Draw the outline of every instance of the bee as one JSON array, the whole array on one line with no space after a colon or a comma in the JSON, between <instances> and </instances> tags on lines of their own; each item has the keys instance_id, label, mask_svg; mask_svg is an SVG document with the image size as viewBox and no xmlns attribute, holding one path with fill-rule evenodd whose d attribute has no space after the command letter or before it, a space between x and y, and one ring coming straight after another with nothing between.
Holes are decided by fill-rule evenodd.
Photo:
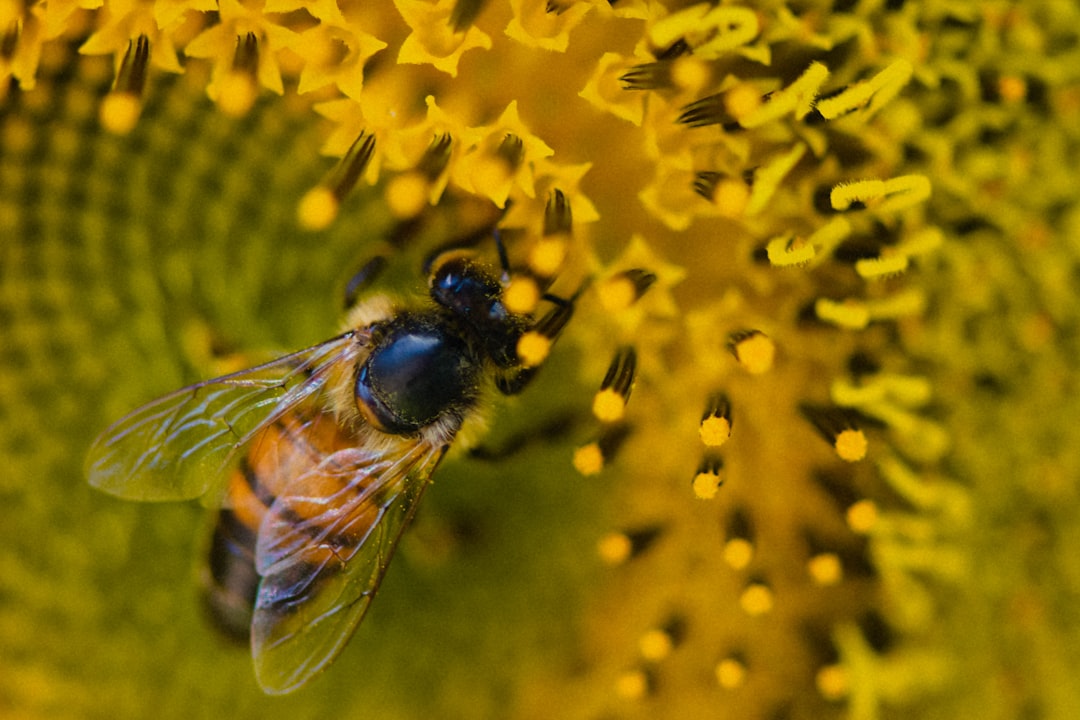
<instances>
[{"instance_id":1,"label":"bee","mask_svg":"<svg viewBox=\"0 0 1080 720\"><path fill-rule=\"evenodd\" d=\"M518 342L529 331L553 341L571 317L573 301L545 295L553 308L539 319L509 311L501 297L509 274L501 245L502 273L461 252L443 253L429 272L429 299L419 308L401 308L380 297L360 302L349 316L349 330L325 342L265 364L181 389L139 408L107 429L92 445L86 465L90 484L106 492L135 501L171 501L198 498L220 508L211 544L206 583L209 607L226 628L249 637L257 681L267 694L284 694L300 688L336 658L366 613L394 551L436 469L465 422L477 415L484 384L490 380L507 395L521 391L537 370L518 359Z\"/></svg>"}]
</instances>

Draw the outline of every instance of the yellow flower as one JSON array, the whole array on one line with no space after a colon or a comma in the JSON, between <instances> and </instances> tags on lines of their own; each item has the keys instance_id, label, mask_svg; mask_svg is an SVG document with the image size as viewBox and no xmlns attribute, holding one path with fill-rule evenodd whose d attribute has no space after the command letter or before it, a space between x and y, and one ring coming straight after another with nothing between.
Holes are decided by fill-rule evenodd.
<instances>
[{"instance_id":1,"label":"yellow flower","mask_svg":"<svg viewBox=\"0 0 1080 720\"><path fill-rule=\"evenodd\" d=\"M0 544L0 710L27 717L145 716L155 712L245 716L530 717L1070 717L1080 636L1068 610L1075 601L1080 462L1075 384L1080 80L1075 51L1080 12L1073 2L761 2L350 0L0 2L0 238L0 448L11 458L0 484L6 510ZM418 297L425 289L419 269L432 252L495 222L509 259L508 307L572 317L561 333L527 332L517 352L543 370L522 397L494 405L488 434L445 463L356 642L316 687L276 704L258 696L245 653L218 648L185 590L195 519L189 508L130 507L92 495L77 476L86 438L136 403L265 350L305 346L333 333L335 295L369 256L392 250L386 286ZM493 261L494 242L475 249Z\"/></svg>"}]
</instances>

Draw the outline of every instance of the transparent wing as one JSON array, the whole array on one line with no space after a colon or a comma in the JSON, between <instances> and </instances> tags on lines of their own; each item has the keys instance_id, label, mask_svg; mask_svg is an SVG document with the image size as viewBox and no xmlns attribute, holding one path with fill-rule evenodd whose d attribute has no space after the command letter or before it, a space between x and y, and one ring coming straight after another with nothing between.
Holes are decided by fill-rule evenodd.
<instances>
[{"instance_id":1,"label":"transparent wing","mask_svg":"<svg viewBox=\"0 0 1080 720\"><path fill-rule=\"evenodd\" d=\"M293 490L278 496L262 520L257 543L256 568L262 577L252 623L252 648L257 679L267 694L287 693L301 686L329 664L347 643L366 611L385 572L399 538L413 516L419 500L445 450L408 438L394 438L392 445L374 451L351 447L327 455L309 474L290 483Z\"/></svg>"},{"instance_id":2,"label":"transparent wing","mask_svg":"<svg viewBox=\"0 0 1080 720\"><path fill-rule=\"evenodd\" d=\"M316 346L240 372L192 385L153 401L116 422L94 441L88 455L86 469L90 484L108 493L135 500L179 500L203 496L224 478L224 470L235 450L243 446L262 428L302 402L319 398L319 393L337 372L351 369L368 347L368 335L361 331L351 331Z\"/></svg>"}]
</instances>

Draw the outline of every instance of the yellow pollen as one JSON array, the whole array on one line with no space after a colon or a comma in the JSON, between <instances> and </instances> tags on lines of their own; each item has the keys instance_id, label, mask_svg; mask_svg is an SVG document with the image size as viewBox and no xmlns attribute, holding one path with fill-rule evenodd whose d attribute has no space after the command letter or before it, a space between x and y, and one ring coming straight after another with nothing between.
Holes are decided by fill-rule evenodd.
<instances>
[{"instance_id":1,"label":"yellow pollen","mask_svg":"<svg viewBox=\"0 0 1080 720\"><path fill-rule=\"evenodd\" d=\"M675 85L685 91L696 93L709 82L711 75L709 65L692 55L684 55L671 64L671 78Z\"/></svg>"},{"instance_id":2,"label":"yellow pollen","mask_svg":"<svg viewBox=\"0 0 1080 720\"><path fill-rule=\"evenodd\" d=\"M815 683L822 696L828 700L835 701L846 697L849 691L849 680L847 672L840 665L829 665L820 669L816 675Z\"/></svg>"},{"instance_id":3,"label":"yellow pollen","mask_svg":"<svg viewBox=\"0 0 1080 720\"><path fill-rule=\"evenodd\" d=\"M717 495L721 482L718 476L709 472L699 472L694 478L692 483L693 491L698 498L705 500L712 499Z\"/></svg>"},{"instance_id":4,"label":"yellow pollen","mask_svg":"<svg viewBox=\"0 0 1080 720\"><path fill-rule=\"evenodd\" d=\"M879 512L875 502L869 499L865 499L857 502L848 508L846 515L848 526L855 532L862 534L868 533L875 525L879 517Z\"/></svg>"},{"instance_id":5,"label":"yellow pollen","mask_svg":"<svg viewBox=\"0 0 1080 720\"><path fill-rule=\"evenodd\" d=\"M616 312L624 310L630 306L636 300L636 292L633 282L625 276L616 276L600 284L597 289L599 301L604 309L609 312Z\"/></svg>"},{"instance_id":6,"label":"yellow pollen","mask_svg":"<svg viewBox=\"0 0 1080 720\"><path fill-rule=\"evenodd\" d=\"M836 437L834 444L837 455L842 459L849 462L855 462L864 458L866 454L868 444L866 436L861 430L853 429L848 429L840 432Z\"/></svg>"},{"instance_id":7,"label":"yellow pollen","mask_svg":"<svg viewBox=\"0 0 1080 720\"><path fill-rule=\"evenodd\" d=\"M535 281L531 277L519 275L512 277L503 294L503 301L508 310L514 313L523 314L531 313L539 303L541 293Z\"/></svg>"},{"instance_id":8,"label":"yellow pollen","mask_svg":"<svg viewBox=\"0 0 1080 720\"><path fill-rule=\"evenodd\" d=\"M742 570L748 567L753 557L754 551L752 543L748 540L744 538L733 538L725 543L722 554L725 561L732 569L738 570Z\"/></svg>"},{"instance_id":9,"label":"yellow pollen","mask_svg":"<svg viewBox=\"0 0 1080 720\"><path fill-rule=\"evenodd\" d=\"M734 178L724 178L717 183L713 191L713 201L722 216L730 218L742 217L751 197L750 189L745 183Z\"/></svg>"},{"instance_id":10,"label":"yellow pollen","mask_svg":"<svg viewBox=\"0 0 1080 720\"><path fill-rule=\"evenodd\" d=\"M620 532L612 532L602 537L597 544L597 551L600 558L604 563L613 566L622 564L629 558L632 551L632 542L628 536Z\"/></svg>"},{"instance_id":11,"label":"yellow pollen","mask_svg":"<svg viewBox=\"0 0 1080 720\"><path fill-rule=\"evenodd\" d=\"M539 366L547 357L551 348L551 340L540 333L535 331L530 331L523 334L519 339L517 345L517 354L523 366L529 368Z\"/></svg>"},{"instance_id":12,"label":"yellow pollen","mask_svg":"<svg viewBox=\"0 0 1080 720\"><path fill-rule=\"evenodd\" d=\"M558 236L551 236L537 241L530 250L528 262L531 269L538 274L544 277L551 277L559 271L566 257L567 247L566 240Z\"/></svg>"},{"instance_id":13,"label":"yellow pollen","mask_svg":"<svg viewBox=\"0 0 1080 720\"><path fill-rule=\"evenodd\" d=\"M715 669L715 674L718 684L725 689L734 689L743 685L746 679L747 670L743 664L734 658L725 658L718 663Z\"/></svg>"},{"instance_id":14,"label":"yellow pollen","mask_svg":"<svg viewBox=\"0 0 1080 720\"><path fill-rule=\"evenodd\" d=\"M327 187L319 185L307 192L300 201L297 208L298 221L301 227L308 230L321 230L327 228L337 216L339 209L339 203L333 192Z\"/></svg>"},{"instance_id":15,"label":"yellow pollen","mask_svg":"<svg viewBox=\"0 0 1080 720\"><path fill-rule=\"evenodd\" d=\"M839 557L834 553L822 553L811 558L808 562L808 571L814 583L820 586L830 586L835 585L841 581L843 576L842 564Z\"/></svg>"},{"instance_id":16,"label":"yellow pollen","mask_svg":"<svg viewBox=\"0 0 1080 720\"><path fill-rule=\"evenodd\" d=\"M610 423L620 421L625 413L625 399L611 387L598 392L594 397L592 411L595 417L602 422Z\"/></svg>"},{"instance_id":17,"label":"yellow pollen","mask_svg":"<svg viewBox=\"0 0 1080 720\"><path fill-rule=\"evenodd\" d=\"M737 120L746 117L756 110L763 103L760 91L750 83L741 83L730 89L725 95L724 100L725 108L729 114Z\"/></svg>"},{"instance_id":18,"label":"yellow pollen","mask_svg":"<svg viewBox=\"0 0 1080 720\"><path fill-rule=\"evenodd\" d=\"M651 662L657 662L667 657L673 649L673 645L672 638L665 631L658 629L654 629L645 633L639 640L639 647L642 657Z\"/></svg>"},{"instance_id":19,"label":"yellow pollen","mask_svg":"<svg viewBox=\"0 0 1080 720\"><path fill-rule=\"evenodd\" d=\"M735 346L735 354L738 361L748 372L755 375L765 373L771 369L775 358L775 344L770 338L761 333L755 333L738 342Z\"/></svg>"},{"instance_id":20,"label":"yellow pollen","mask_svg":"<svg viewBox=\"0 0 1080 720\"><path fill-rule=\"evenodd\" d=\"M728 419L716 416L709 416L702 421L699 428L699 432L703 443L707 446L712 447L718 447L722 445L729 439L731 432L731 425Z\"/></svg>"},{"instance_id":21,"label":"yellow pollen","mask_svg":"<svg viewBox=\"0 0 1080 720\"><path fill-rule=\"evenodd\" d=\"M1000 78L998 82L998 90L1003 101L1010 103L1016 103L1024 100L1027 94L1027 85L1025 80L1021 77L1007 75Z\"/></svg>"},{"instance_id":22,"label":"yellow pollen","mask_svg":"<svg viewBox=\"0 0 1080 720\"><path fill-rule=\"evenodd\" d=\"M141 113L142 105L140 98L129 92L110 92L104 99L99 111L99 118L102 126L110 132L119 135L126 135L134 128Z\"/></svg>"},{"instance_id":23,"label":"yellow pollen","mask_svg":"<svg viewBox=\"0 0 1080 720\"><path fill-rule=\"evenodd\" d=\"M219 84L217 96L217 103L222 112L231 117L240 117L246 114L254 104L258 91L253 77L247 73L233 70L226 73L222 76Z\"/></svg>"},{"instance_id":24,"label":"yellow pollen","mask_svg":"<svg viewBox=\"0 0 1080 720\"><path fill-rule=\"evenodd\" d=\"M572 464L578 472L585 476L590 476L598 473L603 469L604 463L603 455L597 443L593 442L575 450L572 460Z\"/></svg>"},{"instance_id":25,"label":"yellow pollen","mask_svg":"<svg viewBox=\"0 0 1080 720\"><path fill-rule=\"evenodd\" d=\"M768 613L774 608L774 597L772 591L765 585L756 583L748 585L739 598L739 603L742 608L748 615L755 616L760 616Z\"/></svg>"},{"instance_id":26,"label":"yellow pollen","mask_svg":"<svg viewBox=\"0 0 1080 720\"><path fill-rule=\"evenodd\" d=\"M640 699L646 695L648 691L648 679L645 673L640 670L632 670L622 673L616 680L615 687L615 691L618 697L627 700L636 700Z\"/></svg>"},{"instance_id":27,"label":"yellow pollen","mask_svg":"<svg viewBox=\"0 0 1080 720\"><path fill-rule=\"evenodd\" d=\"M385 193L385 199L389 210L397 219L409 219L417 216L428 205L428 185L424 177L418 172L408 172L396 176L388 183Z\"/></svg>"}]
</instances>

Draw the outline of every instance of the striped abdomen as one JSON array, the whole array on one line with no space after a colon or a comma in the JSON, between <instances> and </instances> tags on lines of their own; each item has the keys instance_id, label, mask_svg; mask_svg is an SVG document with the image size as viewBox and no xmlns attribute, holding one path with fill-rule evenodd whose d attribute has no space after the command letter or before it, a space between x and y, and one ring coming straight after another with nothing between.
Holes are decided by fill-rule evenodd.
<instances>
[{"instance_id":1,"label":"striped abdomen","mask_svg":"<svg viewBox=\"0 0 1080 720\"><path fill-rule=\"evenodd\" d=\"M224 507L218 512L202 580L204 598L212 619L224 634L241 642L247 642L260 578L255 567L256 541L260 525L269 508L288 482L295 478L304 477L315 487L330 479L325 473L312 473L313 469L330 454L353 444L330 415L321 414L309 420L292 413L267 426L252 442L250 449L230 475Z\"/></svg>"}]
</instances>

